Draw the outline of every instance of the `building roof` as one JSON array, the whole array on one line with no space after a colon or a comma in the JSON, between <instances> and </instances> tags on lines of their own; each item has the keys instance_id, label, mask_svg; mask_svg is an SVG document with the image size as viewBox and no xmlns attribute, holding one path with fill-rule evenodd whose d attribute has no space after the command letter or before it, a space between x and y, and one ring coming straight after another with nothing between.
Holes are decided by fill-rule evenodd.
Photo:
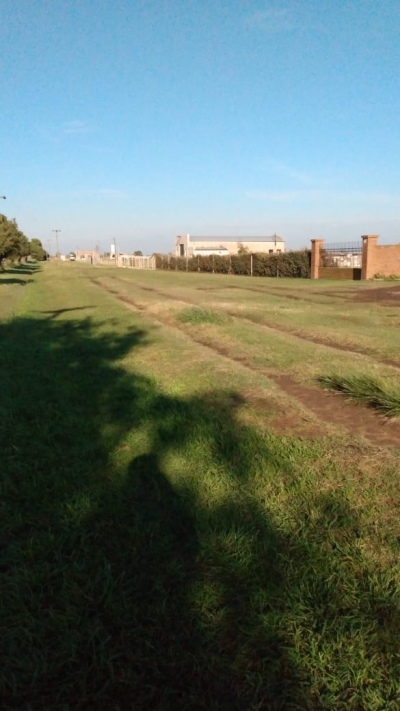
<instances>
[{"instance_id":1,"label":"building roof","mask_svg":"<svg viewBox=\"0 0 400 711\"><path fill-rule=\"evenodd\" d=\"M284 242L283 238L277 235L271 235L273 236L255 237L248 236L244 237L220 236L190 236L190 242L197 242L195 241L204 242L222 243L225 242L237 242L241 243L250 242Z\"/></svg>"}]
</instances>

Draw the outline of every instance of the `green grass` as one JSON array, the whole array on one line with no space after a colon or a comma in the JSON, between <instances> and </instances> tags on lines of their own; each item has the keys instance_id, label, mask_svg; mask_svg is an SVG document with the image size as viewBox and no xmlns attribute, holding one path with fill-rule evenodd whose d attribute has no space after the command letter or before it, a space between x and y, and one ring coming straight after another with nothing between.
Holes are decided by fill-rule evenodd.
<instances>
[{"instance_id":1,"label":"green grass","mask_svg":"<svg viewBox=\"0 0 400 711\"><path fill-rule=\"evenodd\" d=\"M219 313L210 309L205 309L194 307L196 308L188 308L183 310L177 314L177 319L183 323L188 323L196 325L207 323L216 324L224 323L227 320Z\"/></svg>"},{"instance_id":2,"label":"green grass","mask_svg":"<svg viewBox=\"0 0 400 711\"><path fill-rule=\"evenodd\" d=\"M30 262L19 265L7 264L4 272L0 272L0 318L8 318L17 312L19 302L23 298L24 294L25 288L29 288L33 281L35 274L41 271L41 264Z\"/></svg>"},{"instance_id":3,"label":"green grass","mask_svg":"<svg viewBox=\"0 0 400 711\"><path fill-rule=\"evenodd\" d=\"M227 275L197 274L187 274L183 272L149 272L138 274L125 269L123 277L118 276L118 283L125 283L126 287L140 294L143 299L154 300L158 295L147 291L141 291L141 287L159 289L166 295L165 308L171 303L171 299L184 300L189 297L192 307L214 311L226 317L240 313L258 322L294 333L300 333L305 336L339 344L376 358L386 357L400 362L400 309L380 304L359 302L356 298L358 294L382 287L387 289L387 283L342 282L314 280L253 278ZM95 274L112 274L116 278L115 270L100 269ZM345 293L341 299L336 294L340 291Z\"/></svg>"},{"instance_id":4,"label":"green grass","mask_svg":"<svg viewBox=\"0 0 400 711\"><path fill-rule=\"evenodd\" d=\"M0 556L0 707L9 710L215 711L340 710L397 711L400 703L398 516L398 455L328 432L313 439L286 433L283 415L294 412L292 402L258 371L252 372L191 340L183 329L166 328L150 314L134 312L92 283L92 276L112 273L73 265L44 265L26 286L0 281L0 297L6 289L12 305L0 322L0 426L2 546ZM131 283L137 301L140 281L168 290L166 279L138 275ZM194 275L179 296L195 299L199 282ZM116 291L130 287L114 278ZM163 296L150 298L162 310ZM271 425L278 404L281 420Z\"/></svg>"},{"instance_id":5,"label":"green grass","mask_svg":"<svg viewBox=\"0 0 400 711\"><path fill-rule=\"evenodd\" d=\"M384 381L366 375L345 377L337 375L327 375L318 377L320 384L327 388L344 394L357 401L377 410L386 416L392 418L400 416L400 391Z\"/></svg>"}]
</instances>

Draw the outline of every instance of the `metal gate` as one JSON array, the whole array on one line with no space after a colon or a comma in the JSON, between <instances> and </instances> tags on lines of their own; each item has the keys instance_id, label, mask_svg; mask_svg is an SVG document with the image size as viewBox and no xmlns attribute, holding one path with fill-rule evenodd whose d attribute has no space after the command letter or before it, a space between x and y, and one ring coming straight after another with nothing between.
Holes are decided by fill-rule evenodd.
<instances>
[{"instance_id":1,"label":"metal gate","mask_svg":"<svg viewBox=\"0 0 400 711\"><path fill-rule=\"evenodd\" d=\"M354 268L361 268L362 264L362 241L356 241L358 242L334 243L326 244L321 251L321 258L322 266L327 267Z\"/></svg>"},{"instance_id":2,"label":"metal gate","mask_svg":"<svg viewBox=\"0 0 400 711\"><path fill-rule=\"evenodd\" d=\"M362 255L362 240L356 242L326 243L321 251L321 259L319 273L319 278L346 279L361 279Z\"/></svg>"}]
</instances>

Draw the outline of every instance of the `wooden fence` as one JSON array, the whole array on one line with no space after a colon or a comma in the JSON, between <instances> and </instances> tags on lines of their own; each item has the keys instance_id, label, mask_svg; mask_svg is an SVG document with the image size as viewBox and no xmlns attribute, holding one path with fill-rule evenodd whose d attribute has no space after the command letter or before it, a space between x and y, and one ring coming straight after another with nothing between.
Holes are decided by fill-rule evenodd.
<instances>
[{"instance_id":1,"label":"wooden fence","mask_svg":"<svg viewBox=\"0 0 400 711\"><path fill-rule=\"evenodd\" d=\"M156 269L156 260L154 256L138 256L123 254L119 254L117 258L117 266L122 268L143 269L148 269L152 270Z\"/></svg>"}]
</instances>

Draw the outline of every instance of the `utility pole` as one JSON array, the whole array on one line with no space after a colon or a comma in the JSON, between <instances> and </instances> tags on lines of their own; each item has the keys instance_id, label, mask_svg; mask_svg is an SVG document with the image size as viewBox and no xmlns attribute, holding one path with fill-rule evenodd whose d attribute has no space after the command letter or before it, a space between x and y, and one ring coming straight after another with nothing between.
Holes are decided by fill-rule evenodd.
<instances>
[{"instance_id":1,"label":"utility pole","mask_svg":"<svg viewBox=\"0 0 400 711\"><path fill-rule=\"evenodd\" d=\"M59 250L58 233L62 231L59 229L54 229L56 230L52 230L52 232L56 233L56 255L58 259L60 257Z\"/></svg>"}]
</instances>

